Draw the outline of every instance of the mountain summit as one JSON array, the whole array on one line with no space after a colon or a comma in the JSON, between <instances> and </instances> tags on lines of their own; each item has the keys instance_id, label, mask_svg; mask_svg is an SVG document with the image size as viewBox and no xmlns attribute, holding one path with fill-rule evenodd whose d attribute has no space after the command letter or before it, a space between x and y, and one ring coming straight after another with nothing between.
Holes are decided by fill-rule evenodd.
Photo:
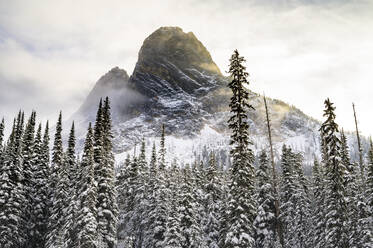
<instances>
[{"instance_id":1,"label":"mountain summit","mask_svg":"<svg viewBox=\"0 0 373 248\"><path fill-rule=\"evenodd\" d=\"M223 77L219 69L212 59L210 54L200 41L198 40L192 32L184 33L180 27L161 27L146 38L139 52L138 61L136 65L130 81L137 90L143 94L150 97L166 94L173 94L181 92L185 92L189 94L198 95L203 94L203 88L212 86L216 83L210 80L212 76L216 78Z\"/></svg>"},{"instance_id":2,"label":"mountain summit","mask_svg":"<svg viewBox=\"0 0 373 248\"><path fill-rule=\"evenodd\" d=\"M95 120L95 111L99 98L107 96L111 99L112 105L113 126L115 151L121 153L133 148L144 137L150 142L160 135L160 128L163 123L169 136L168 148L169 154L182 159L186 162L192 162L192 159L202 159L207 156L209 150L214 150L221 161L228 161L229 139L230 133L227 124L230 115L229 102L231 93L228 87L229 80L221 74L220 70L212 59L210 54L193 33L186 33L177 27L162 27L155 31L143 42L133 74L129 77L125 71L116 67L100 78L81 107L72 117L82 128ZM268 99L276 151L280 152L283 143L293 147L293 149L304 153L309 161L313 160L314 154L320 154L319 129L320 123L304 114L298 109L279 100ZM250 91L250 102L257 110L249 112L250 124L250 137L254 146L254 150L258 151L267 147L265 112L262 96ZM82 140L85 129L80 132ZM355 146L350 146L353 154Z\"/></svg>"}]
</instances>

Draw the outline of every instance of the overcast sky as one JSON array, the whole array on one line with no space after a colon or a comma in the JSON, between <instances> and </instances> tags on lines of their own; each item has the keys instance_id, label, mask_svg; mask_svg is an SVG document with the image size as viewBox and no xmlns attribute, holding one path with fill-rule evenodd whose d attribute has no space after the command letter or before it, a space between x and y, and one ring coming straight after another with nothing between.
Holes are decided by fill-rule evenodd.
<instances>
[{"instance_id":1,"label":"overcast sky","mask_svg":"<svg viewBox=\"0 0 373 248\"><path fill-rule=\"evenodd\" d=\"M359 123L362 133L367 136L373 134L373 76L373 1L301 0L255 0L251 1L237 0L206 0L128 1L58 0L32 1L0 0L0 115L9 120L20 107L28 111L35 109L43 120L48 118L55 123L56 115L61 108L66 119L79 107L97 79L116 65L132 73L142 41L160 26L179 26L186 32L192 31L207 48L222 71L227 71L228 59L236 47L247 60L247 68L250 74L251 89L294 105L310 116L322 120L323 101L327 96L336 103L338 124L346 129L353 130L354 126L351 103L355 102L357 108Z\"/></svg>"}]
</instances>

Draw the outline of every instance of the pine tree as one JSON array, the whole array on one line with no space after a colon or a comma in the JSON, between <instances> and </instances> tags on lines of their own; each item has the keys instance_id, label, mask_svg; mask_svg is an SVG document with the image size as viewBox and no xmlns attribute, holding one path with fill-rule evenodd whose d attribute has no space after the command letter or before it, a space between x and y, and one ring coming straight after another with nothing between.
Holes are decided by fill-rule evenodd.
<instances>
[{"instance_id":1,"label":"pine tree","mask_svg":"<svg viewBox=\"0 0 373 248\"><path fill-rule=\"evenodd\" d=\"M312 247L312 241L310 237L312 233L310 231L312 225L310 220L311 216L311 201L309 197L309 183L304 175L303 168L303 155L299 153L292 153L292 160L294 164L293 168L294 168L296 183L295 207L295 222L291 226L290 232L292 233L295 238L296 247Z\"/></svg>"},{"instance_id":2,"label":"pine tree","mask_svg":"<svg viewBox=\"0 0 373 248\"><path fill-rule=\"evenodd\" d=\"M100 167L102 164L104 148L103 149L104 129L104 119L103 114L102 99L100 99L100 100L96 116L96 121L95 121L93 138L94 142L94 151L95 171L95 179L97 183L99 181L98 176L98 171Z\"/></svg>"},{"instance_id":3,"label":"pine tree","mask_svg":"<svg viewBox=\"0 0 373 248\"><path fill-rule=\"evenodd\" d=\"M23 180L22 182L25 195L24 210L23 209L24 232L26 236L26 241L23 247L32 247L36 244L30 244L31 239L33 238L32 235L33 230L32 229L34 223L31 222L33 218L32 215L32 201L33 203L32 194L32 190L34 186L34 182L33 167L35 162L34 157L34 145L35 125L36 113L32 112L30 117L27 123L25 131L22 137L22 159L23 163L22 167L23 173Z\"/></svg>"},{"instance_id":4,"label":"pine tree","mask_svg":"<svg viewBox=\"0 0 373 248\"><path fill-rule=\"evenodd\" d=\"M117 186L118 196L119 215L118 230L118 239L124 240L132 245L134 238L134 231L135 227L133 218L133 214L136 208L135 197L138 175L138 166L136 158L130 162L130 164L126 167L122 168L121 173L121 179Z\"/></svg>"},{"instance_id":5,"label":"pine tree","mask_svg":"<svg viewBox=\"0 0 373 248\"><path fill-rule=\"evenodd\" d=\"M159 159L160 167L165 167L166 165L165 154L166 156L165 139L165 127L166 126L162 125L161 137L160 146L159 155Z\"/></svg>"},{"instance_id":6,"label":"pine tree","mask_svg":"<svg viewBox=\"0 0 373 248\"><path fill-rule=\"evenodd\" d=\"M101 159L99 156L95 161L97 164L96 170L97 188L98 193L97 200L97 213L98 233L104 245L109 248L113 248L116 246L117 226L118 209L117 200L117 194L115 184L115 164L112 141L113 137L111 129L111 122L110 103L108 98L106 97L102 111L102 114L98 113L95 129L102 131L102 135L95 131L95 147L98 153L99 151L100 142L102 145L102 150ZM100 119L102 120L100 125ZM101 142L98 140L102 139Z\"/></svg>"},{"instance_id":7,"label":"pine tree","mask_svg":"<svg viewBox=\"0 0 373 248\"><path fill-rule=\"evenodd\" d=\"M344 248L349 247L348 238L348 233L346 229L348 223L347 208L346 201L345 176L346 170L345 166L341 161L341 142L338 136L339 136L338 126L335 122L335 108L328 98L324 103L325 105L324 116L327 118L320 128L323 146L326 150L325 170L326 188L326 197L325 201L326 205L326 246L331 248L336 247Z\"/></svg>"},{"instance_id":8,"label":"pine tree","mask_svg":"<svg viewBox=\"0 0 373 248\"><path fill-rule=\"evenodd\" d=\"M341 161L346 169L345 176L345 180L346 196L346 203L348 210L347 215L348 213L349 225L349 243L351 247L355 247L359 241L359 234L357 230L358 228L357 226L359 218L359 211L357 205L360 199L361 195L358 188L358 183L357 178L360 174L358 172L358 166L354 165L350 160L349 149L347 142L347 139L342 128L341 135Z\"/></svg>"},{"instance_id":9,"label":"pine tree","mask_svg":"<svg viewBox=\"0 0 373 248\"><path fill-rule=\"evenodd\" d=\"M191 175L190 168L187 167L183 169L183 175L181 187L181 192L179 204L180 223L181 243L182 247L189 248L199 247L202 241L200 235L202 230L201 230L198 222L196 218L197 214L196 212L197 210L195 204L196 201L194 197L192 192L193 190L193 186L191 180L190 181Z\"/></svg>"},{"instance_id":10,"label":"pine tree","mask_svg":"<svg viewBox=\"0 0 373 248\"><path fill-rule=\"evenodd\" d=\"M67 166L67 160L66 156L63 151L62 140L62 114L60 113L58 121L56 127L56 132L54 140L54 145L52 153L52 173L51 180L57 180L51 183L54 187L53 200L51 210L51 214L49 224L49 233L47 239L47 248L58 247L64 247L66 243L65 237L67 229L67 213L69 202L69 178Z\"/></svg>"},{"instance_id":11,"label":"pine tree","mask_svg":"<svg viewBox=\"0 0 373 248\"><path fill-rule=\"evenodd\" d=\"M77 188L78 180L77 176L78 172L78 164L76 160L75 149L76 138L75 137L75 127L73 121L71 128L68 140L68 146L66 152L66 167L68 178L68 186L69 184L68 192L70 196L70 200L68 203L68 209L66 219L67 230L65 238L69 247L76 245L77 239L76 235L77 231L74 228L74 222L76 218L77 210Z\"/></svg>"},{"instance_id":12,"label":"pine tree","mask_svg":"<svg viewBox=\"0 0 373 248\"><path fill-rule=\"evenodd\" d=\"M48 223L48 206L49 194L47 184L48 184L49 170L49 166L44 157L43 150L43 143L41 129L41 123L38 128L35 140L34 151L33 155L34 155L32 168L33 174L33 181L31 195L32 202L31 203L31 220L32 226L29 228L32 230L31 234L31 238L28 242L28 247L34 247L36 248L45 247L46 243L46 239Z\"/></svg>"},{"instance_id":13,"label":"pine tree","mask_svg":"<svg viewBox=\"0 0 373 248\"><path fill-rule=\"evenodd\" d=\"M179 167L175 161L171 164L171 168L167 172L169 178L167 188L169 188L169 196L168 194L169 208L167 218L167 228L165 234L165 248L179 248L183 247L182 242L183 238L181 232L181 221L179 211L180 194L181 188L180 189L181 184L180 171Z\"/></svg>"},{"instance_id":14,"label":"pine tree","mask_svg":"<svg viewBox=\"0 0 373 248\"><path fill-rule=\"evenodd\" d=\"M169 209L168 203L169 199L168 200L169 193L166 187L165 168L159 165L159 169L149 175L156 178L155 182L153 186L153 196L149 198L150 207L149 220L149 227L150 225L149 236L150 242L148 242L147 247L165 247L165 236L167 228L167 217ZM157 163L155 145L153 145L152 157L150 165L153 169ZM150 184L148 188L148 193L151 192Z\"/></svg>"},{"instance_id":15,"label":"pine tree","mask_svg":"<svg viewBox=\"0 0 373 248\"><path fill-rule=\"evenodd\" d=\"M366 167L365 186L365 192L361 193L357 204L359 215L357 222L356 239L355 243L356 247L362 247L373 248L373 147L372 140L370 140L370 149L368 153L368 163Z\"/></svg>"},{"instance_id":16,"label":"pine tree","mask_svg":"<svg viewBox=\"0 0 373 248\"><path fill-rule=\"evenodd\" d=\"M97 184L94 179L94 158L93 135L91 124L89 124L84 147L83 155L80 168L78 169L79 177L77 191L77 199L78 197L76 221L74 230L76 230L76 247L93 248L99 248L97 241L97 219L96 221L97 213L96 205L97 195Z\"/></svg>"},{"instance_id":17,"label":"pine tree","mask_svg":"<svg viewBox=\"0 0 373 248\"><path fill-rule=\"evenodd\" d=\"M137 185L135 195L135 201L137 205L133 213L134 220L136 228L135 234L136 238L136 247L140 247L144 246L144 243L146 239L146 224L149 217L150 216L146 216L147 211L148 207L148 183L147 185L148 179L148 166L146 160L145 151L146 147L144 137L141 143L140 152L139 156L137 160L138 170L138 176L136 182Z\"/></svg>"},{"instance_id":18,"label":"pine tree","mask_svg":"<svg viewBox=\"0 0 373 248\"><path fill-rule=\"evenodd\" d=\"M2 118L2 120L0 124L0 157L1 157L3 150L3 143L4 133L5 125L4 118Z\"/></svg>"},{"instance_id":19,"label":"pine tree","mask_svg":"<svg viewBox=\"0 0 373 248\"><path fill-rule=\"evenodd\" d=\"M7 143L7 145L3 155L3 164L0 168L0 247L7 248L21 247L25 240L25 236L23 232L23 218L22 220L23 212L23 205L25 201L23 188L22 184L23 176L21 164L21 138L23 131L23 121L22 114L20 111L17 118L14 122L11 134Z\"/></svg>"},{"instance_id":20,"label":"pine tree","mask_svg":"<svg viewBox=\"0 0 373 248\"><path fill-rule=\"evenodd\" d=\"M325 183L323 176L323 169L317 159L315 157L312 175L313 183L313 198L312 211L313 215L312 219L313 227L312 231L313 235L312 234L313 242L313 247L318 248L325 247L325 191L324 187Z\"/></svg>"},{"instance_id":21,"label":"pine tree","mask_svg":"<svg viewBox=\"0 0 373 248\"><path fill-rule=\"evenodd\" d=\"M296 247L295 244L296 240L294 234L290 230L292 226L295 222L296 210L295 208L296 204L296 197L297 191L295 174L294 163L291 149L284 145L282 149L281 166L282 172L282 176L280 186L280 198L281 202L280 209L280 220L283 227L284 233L284 237L285 247Z\"/></svg>"},{"instance_id":22,"label":"pine tree","mask_svg":"<svg viewBox=\"0 0 373 248\"><path fill-rule=\"evenodd\" d=\"M215 158L214 152L210 153L209 165L206 172L206 196L205 196L207 204L204 219L204 230L206 238L207 247L212 248L219 248L219 237L221 225L221 219L222 205L221 192L220 179L218 175L218 170Z\"/></svg>"},{"instance_id":23,"label":"pine tree","mask_svg":"<svg viewBox=\"0 0 373 248\"><path fill-rule=\"evenodd\" d=\"M276 239L275 232L275 226L276 220L275 215L274 194L271 183L269 162L265 151L262 151L260 155L259 166L256 173L258 193L257 200L258 208L258 212L254 222L255 232L255 247L262 248L270 248L274 247Z\"/></svg>"},{"instance_id":24,"label":"pine tree","mask_svg":"<svg viewBox=\"0 0 373 248\"><path fill-rule=\"evenodd\" d=\"M247 78L248 74L243 66L244 58L240 56L236 49L230 60L230 65L229 72L233 80L228 85L233 94L230 104L232 115L228 121L229 127L232 131L231 140L232 149L231 154L233 158L232 173L231 192L230 190L231 197L229 205L228 229L225 241L225 247L229 248L233 247L237 248L242 247L248 248L253 247L254 242L253 235L253 224L256 213L255 201L254 197L255 189L254 181L255 177L253 164L254 160L254 156L252 150L247 146L250 144L249 139L248 128L247 111L254 108L248 102L248 92L245 87L248 83Z\"/></svg>"}]
</instances>

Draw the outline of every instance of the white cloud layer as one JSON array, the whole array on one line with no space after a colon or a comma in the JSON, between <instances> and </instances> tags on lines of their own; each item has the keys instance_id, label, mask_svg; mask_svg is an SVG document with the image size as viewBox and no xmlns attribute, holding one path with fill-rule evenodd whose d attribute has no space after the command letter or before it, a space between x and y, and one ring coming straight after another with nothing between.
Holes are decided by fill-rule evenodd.
<instances>
[{"instance_id":1,"label":"white cloud layer","mask_svg":"<svg viewBox=\"0 0 373 248\"><path fill-rule=\"evenodd\" d=\"M318 119L322 119L323 101L327 96L336 103L338 123L350 131L354 126L351 103L356 102L360 127L364 135L373 135L372 95L373 47L373 5L372 1L268 0L198 1L194 0L182 1L148 1L144 0L130 1L113 0L109 1L75 0L58 1L38 0L32 1L0 0L0 114L9 119L21 107L28 111L32 108L38 111L44 120L48 118L55 120L58 110L63 109L66 118L78 108L98 78L114 66L119 66L131 73L137 60L137 54L144 39L160 26L180 26L187 32L192 31L207 48L222 71L227 71L228 59L236 47L247 60L247 68L251 75L251 88L258 93L265 92L268 96L281 99L298 107L306 113Z\"/></svg>"}]
</instances>

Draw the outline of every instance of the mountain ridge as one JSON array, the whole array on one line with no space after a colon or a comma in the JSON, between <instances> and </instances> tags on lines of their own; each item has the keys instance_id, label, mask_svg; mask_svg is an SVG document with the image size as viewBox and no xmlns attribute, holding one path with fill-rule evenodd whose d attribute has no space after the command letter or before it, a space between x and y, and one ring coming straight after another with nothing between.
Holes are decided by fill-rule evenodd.
<instances>
[{"instance_id":1,"label":"mountain ridge","mask_svg":"<svg viewBox=\"0 0 373 248\"><path fill-rule=\"evenodd\" d=\"M132 75L128 76L127 72L116 67L101 77L80 108L73 116L84 127L89 121L94 122L95 112L86 106L96 107L100 97L109 96L112 103L113 129L115 150L117 154L125 153L131 150L144 137L150 142L159 137L161 124L165 124L166 132L185 143L191 140L202 138L205 129L216 131L216 138L209 143L200 142L198 146L193 144L180 150L169 148L174 151L174 156L183 155L196 159L202 156L202 151L206 145L211 150L217 150L226 157L229 149L229 131L227 123L230 114L229 103L231 92L227 86L230 79L223 76L207 50L192 32L184 33L182 29L177 27L161 27L146 38L139 52L139 57ZM308 116L298 109L280 100L268 98L268 105L270 110L276 154L280 153L282 144L290 145L296 150L304 153L308 161L312 161L314 156L320 156L320 146L318 130L320 126L320 122ZM260 95L250 91L250 100L256 110L249 113L250 132L255 152L267 148L264 103ZM355 142L351 135L351 142Z\"/></svg>"}]
</instances>

